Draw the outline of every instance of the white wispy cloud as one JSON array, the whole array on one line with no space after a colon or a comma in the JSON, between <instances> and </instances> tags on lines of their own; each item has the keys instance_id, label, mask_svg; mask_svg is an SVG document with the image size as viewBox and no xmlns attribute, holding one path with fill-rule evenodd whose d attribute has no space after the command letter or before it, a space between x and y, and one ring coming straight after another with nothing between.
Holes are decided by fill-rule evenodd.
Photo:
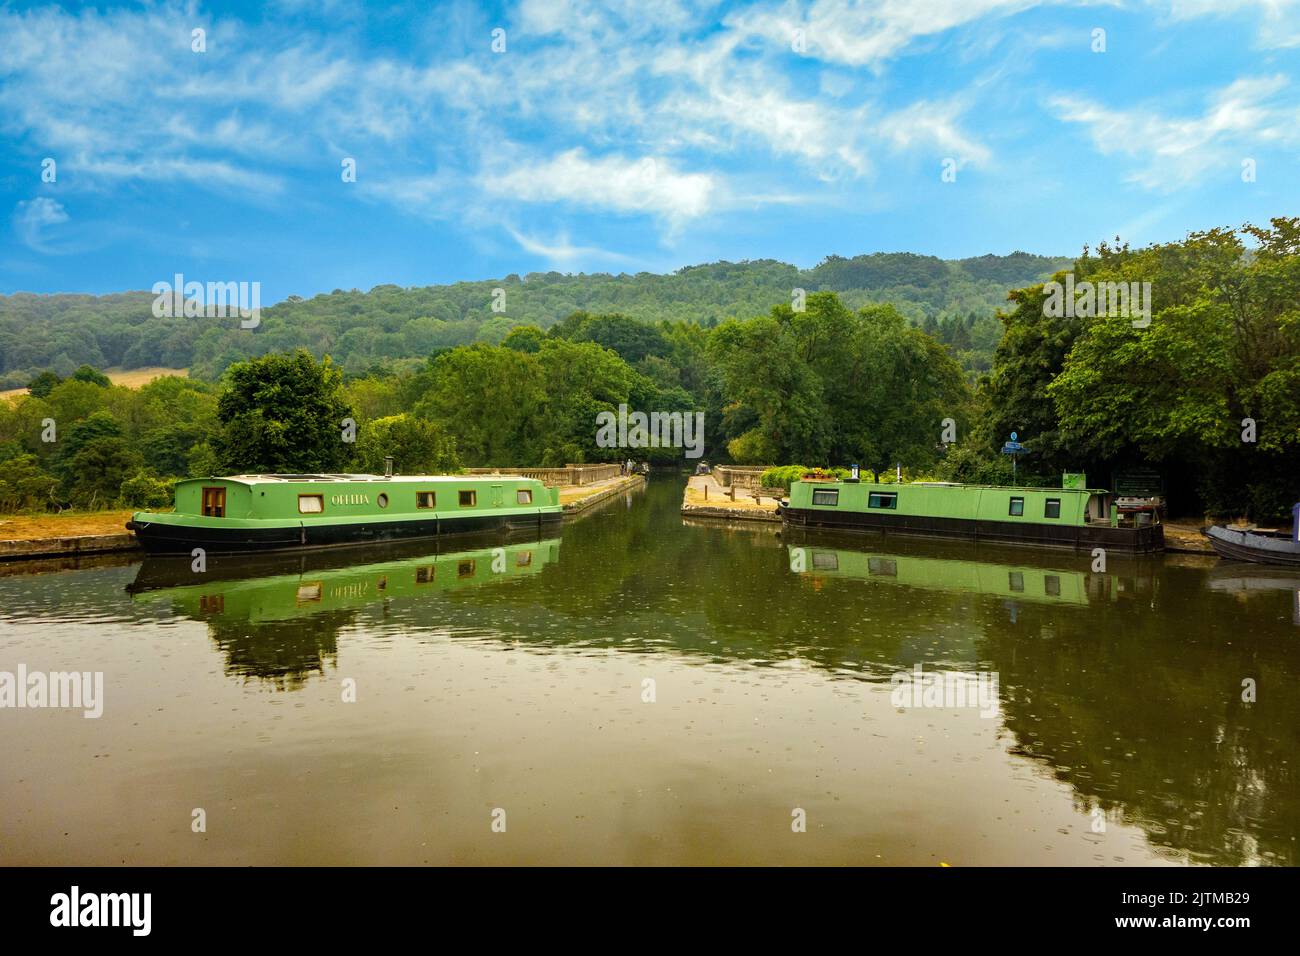
<instances>
[{"instance_id":1,"label":"white wispy cloud","mask_svg":"<svg viewBox=\"0 0 1300 956\"><path fill-rule=\"evenodd\" d=\"M1209 17L1228 17L1246 14L1259 18L1258 42L1261 47L1281 48L1300 46L1300 0L1152 0L1152 6L1166 9L1173 20L1188 20Z\"/></svg>"},{"instance_id":2,"label":"white wispy cloud","mask_svg":"<svg viewBox=\"0 0 1300 956\"><path fill-rule=\"evenodd\" d=\"M47 234L50 228L68 222L70 217L60 202L46 197L38 197L18 202L12 216L13 227L23 244L37 252L48 254L59 250L49 242Z\"/></svg>"},{"instance_id":3,"label":"white wispy cloud","mask_svg":"<svg viewBox=\"0 0 1300 956\"><path fill-rule=\"evenodd\" d=\"M1151 189L1168 190L1197 181L1214 170L1237 170L1240 160L1265 147L1300 145L1300 101L1286 76L1244 77L1211 94L1199 114L1175 117L1161 112L1155 104L1123 108L1107 107L1085 98L1066 96L1055 97L1049 104L1062 120L1086 127L1097 150L1104 154L1120 154L1138 161L1128 179Z\"/></svg>"},{"instance_id":4,"label":"white wispy cloud","mask_svg":"<svg viewBox=\"0 0 1300 956\"><path fill-rule=\"evenodd\" d=\"M570 241L567 231L563 231L549 240L530 235L512 227L506 227L506 230L520 247L526 251L544 258L552 265L562 268L568 267L578 262L603 261L619 263L626 263L632 261L629 257L600 247L576 245Z\"/></svg>"},{"instance_id":5,"label":"white wispy cloud","mask_svg":"<svg viewBox=\"0 0 1300 956\"><path fill-rule=\"evenodd\" d=\"M484 189L491 194L531 202L564 202L579 206L602 208L622 213L645 213L662 217L675 226L707 212L717 185L709 174L678 171L671 160L650 156L634 159L618 155L590 157L583 148L575 148L542 162L524 165L502 173L486 175L479 180Z\"/></svg>"},{"instance_id":6,"label":"white wispy cloud","mask_svg":"<svg viewBox=\"0 0 1300 956\"><path fill-rule=\"evenodd\" d=\"M802 41L804 55L837 64L877 67L902 53L915 39L937 35L956 27L989 17L1010 15L1038 5L1038 0L881 0L870 4L851 0L817 0L807 5L794 2L745 9L730 16L727 22L740 35L759 38L790 50L797 35Z\"/></svg>"}]
</instances>

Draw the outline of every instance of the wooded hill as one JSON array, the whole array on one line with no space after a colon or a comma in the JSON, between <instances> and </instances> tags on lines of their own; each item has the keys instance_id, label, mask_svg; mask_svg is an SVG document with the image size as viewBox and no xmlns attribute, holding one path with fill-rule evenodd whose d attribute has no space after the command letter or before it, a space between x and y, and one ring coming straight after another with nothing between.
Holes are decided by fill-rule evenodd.
<instances>
[{"instance_id":1,"label":"wooded hill","mask_svg":"<svg viewBox=\"0 0 1300 956\"><path fill-rule=\"evenodd\" d=\"M535 273L492 280L410 288L384 284L367 291L339 289L307 299L294 296L263 310L258 330L240 330L237 319L155 318L150 291L101 295L0 295L0 389L23 387L39 372L49 370L65 378L82 365L128 369L153 366L190 369L193 376L212 380L234 361L304 346L318 356L328 353L347 371L355 372L405 359L422 360L436 350L477 342L498 344L515 325L532 324L546 330L576 311L623 314L645 322L688 321L710 328L728 319L766 315L775 302L790 301L793 290L832 291L851 309L874 303L891 303L912 323L936 335L968 373L987 371L1002 330L994 311L1005 305L1008 291L1034 283L1069 265L1070 260L1019 253L951 260L905 253L879 253L848 258L831 256L809 271L771 259L690 266L669 274L587 274ZM496 289L504 290L504 312L492 309Z\"/></svg>"}]
</instances>

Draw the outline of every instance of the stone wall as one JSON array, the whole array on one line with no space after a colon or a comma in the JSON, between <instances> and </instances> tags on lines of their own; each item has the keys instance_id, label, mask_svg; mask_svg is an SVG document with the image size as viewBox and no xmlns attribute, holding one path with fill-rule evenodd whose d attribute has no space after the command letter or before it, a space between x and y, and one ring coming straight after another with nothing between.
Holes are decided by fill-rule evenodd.
<instances>
[{"instance_id":1,"label":"stone wall","mask_svg":"<svg viewBox=\"0 0 1300 956\"><path fill-rule=\"evenodd\" d=\"M617 477L621 474L621 467L617 464L569 464L561 468L511 468L507 467L487 468L471 468L466 471L473 475L516 475L541 481L549 487L584 486Z\"/></svg>"},{"instance_id":2,"label":"stone wall","mask_svg":"<svg viewBox=\"0 0 1300 956\"><path fill-rule=\"evenodd\" d=\"M713 468L713 474L718 484L724 488L734 487L743 489L758 488L760 484L760 477L763 472L774 466L766 465L750 466L720 465Z\"/></svg>"}]
</instances>

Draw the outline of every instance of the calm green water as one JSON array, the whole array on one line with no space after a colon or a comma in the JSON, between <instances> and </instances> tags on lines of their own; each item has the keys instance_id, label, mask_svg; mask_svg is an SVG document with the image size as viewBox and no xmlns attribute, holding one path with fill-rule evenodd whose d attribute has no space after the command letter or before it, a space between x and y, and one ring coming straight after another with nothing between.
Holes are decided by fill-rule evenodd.
<instances>
[{"instance_id":1,"label":"calm green water","mask_svg":"<svg viewBox=\"0 0 1300 956\"><path fill-rule=\"evenodd\" d=\"M105 708L98 720L71 709L0 709L0 863L502 863L1229 864L1296 864L1300 814L1300 576L1185 557L1110 561L1105 573L1092 573L1090 556L872 538L782 538L774 528L686 524L679 514L681 483L660 479L542 541L469 542L405 551L214 563L202 577L173 562L147 562L0 577L0 671L103 671ZM916 669L997 676L989 706L900 706L892 676ZM1257 700L1242 702L1245 679L1255 681Z\"/></svg>"}]
</instances>

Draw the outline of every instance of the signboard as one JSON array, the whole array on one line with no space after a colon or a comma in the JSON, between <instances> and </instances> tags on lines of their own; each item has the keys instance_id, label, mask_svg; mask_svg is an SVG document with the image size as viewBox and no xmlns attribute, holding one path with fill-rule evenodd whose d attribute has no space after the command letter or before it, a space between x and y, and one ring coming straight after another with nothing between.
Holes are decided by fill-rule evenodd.
<instances>
[{"instance_id":1,"label":"signboard","mask_svg":"<svg viewBox=\"0 0 1300 956\"><path fill-rule=\"evenodd\" d=\"M1028 450L1018 441L1018 435L1015 431L1010 434L1010 440L1005 443L1001 449L1001 453L1007 455L1011 455L1013 464L1013 477L1016 472L1016 460L1019 455L1027 454Z\"/></svg>"}]
</instances>

